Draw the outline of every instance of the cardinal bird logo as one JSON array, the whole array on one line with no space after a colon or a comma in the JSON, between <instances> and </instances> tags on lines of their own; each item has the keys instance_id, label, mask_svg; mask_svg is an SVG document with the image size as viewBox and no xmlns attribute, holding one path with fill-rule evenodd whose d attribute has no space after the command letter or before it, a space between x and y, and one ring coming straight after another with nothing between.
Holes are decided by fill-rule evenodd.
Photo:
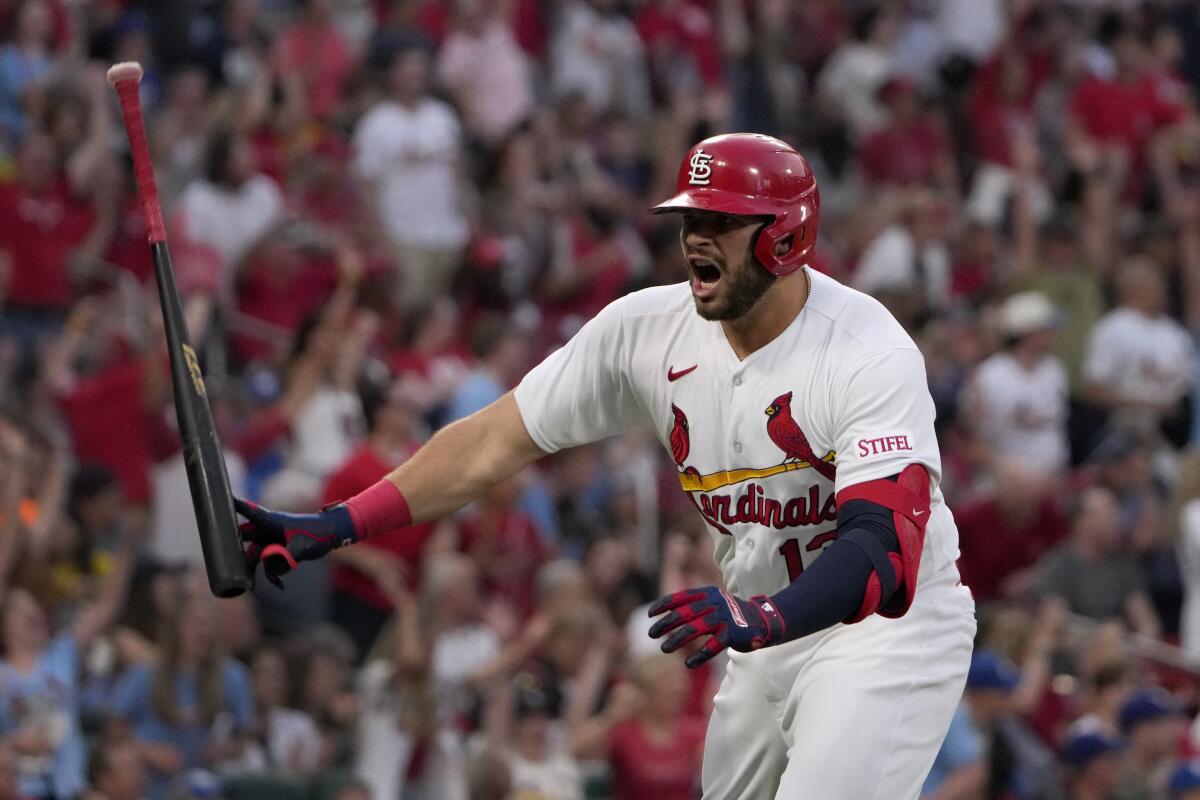
<instances>
[{"instance_id":1,"label":"cardinal bird logo","mask_svg":"<svg viewBox=\"0 0 1200 800\"><path fill-rule=\"evenodd\" d=\"M672 403L671 409L674 416L674 423L670 435L670 442L673 458L678 467L682 468L685 461L690 451L689 424L686 416L682 410Z\"/></svg>"},{"instance_id":2,"label":"cardinal bird logo","mask_svg":"<svg viewBox=\"0 0 1200 800\"><path fill-rule=\"evenodd\" d=\"M793 392L789 392L776 398L765 411L768 417L767 430L769 437L785 454L784 463L793 460L807 462L819 473L830 481L834 480L835 469L833 465L820 459L814 452L804 433L794 419L790 406Z\"/></svg>"}]
</instances>

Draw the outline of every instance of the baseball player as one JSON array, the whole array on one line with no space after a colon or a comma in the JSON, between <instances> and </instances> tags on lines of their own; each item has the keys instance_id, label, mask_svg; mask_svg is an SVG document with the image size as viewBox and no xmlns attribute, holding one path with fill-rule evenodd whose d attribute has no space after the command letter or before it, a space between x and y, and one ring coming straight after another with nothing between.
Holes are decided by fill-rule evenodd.
<instances>
[{"instance_id":1,"label":"baseball player","mask_svg":"<svg viewBox=\"0 0 1200 800\"><path fill-rule=\"evenodd\" d=\"M949 725L965 681L975 628L973 600L958 578L956 526L939 490L940 462L922 356L909 336L878 302L804 266L817 235L819 195L810 167L799 153L781 140L754 134L728 134L703 140L682 160L676 195L653 210L682 215L681 244L689 281L634 293L611 303L497 403L440 431L411 459L373 487L317 514L285 515L238 501L251 562L261 561L272 582L301 561L394 528L449 514L543 455L617 434L635 424L650 425L673 457L682 489L709 525L725 587L700 587L663 598L650 611L657 619L650 632L668 653L696 642L686 664L693 667L728 649L729 660L709 724L701 779L706 800L915 798Z\"/></svg>"}]
</instances>

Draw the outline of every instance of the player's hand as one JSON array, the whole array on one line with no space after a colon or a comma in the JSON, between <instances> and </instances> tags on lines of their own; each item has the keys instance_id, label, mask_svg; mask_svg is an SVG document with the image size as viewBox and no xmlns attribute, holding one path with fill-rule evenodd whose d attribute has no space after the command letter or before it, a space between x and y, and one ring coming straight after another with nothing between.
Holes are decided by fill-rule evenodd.
<instances>
[{"instance_id":1,"label":"player's hand","mask_svg":"<svg viewBox=\"0 0 1200 800\"><path fill-rule=\"evenodd\" d=\"M247 544L246 555L252 577L260 560L263 564L264 574L277 587L282 588L281 576L296 567L299 561L319 559L334 549L358 541L358 536L349 511L344 504L333 505L317 513L297 514L273 511L241 499L235 499L235 509L247 520L239 529L243 542Z\"/></svg>"},{"instance_id":2,"label":"player's hand","mask_svg":"<svg viewBox=\"0 0 1200 800\"><path fill-rule=\"evenodd\" d=\"M661 599L650 608L649 615L653 617L666 613L650 628L649 635L655 639L671 634L661 645L662 652L669 653L702 636L708 636L701 649L689 656L684 663L691 668L698 667L728 647L740 652L750 652L781 641L786 625L769 597L760 595L747 599L739 598L715 586L707 586L674 593Z\"/></svg>"}]
</instances>

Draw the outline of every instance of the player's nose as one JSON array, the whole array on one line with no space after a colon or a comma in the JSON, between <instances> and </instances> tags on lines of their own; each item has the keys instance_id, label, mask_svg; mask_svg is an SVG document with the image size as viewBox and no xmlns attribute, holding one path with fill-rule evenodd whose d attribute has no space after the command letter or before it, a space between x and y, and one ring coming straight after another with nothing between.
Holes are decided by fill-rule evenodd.
<instances>
[{"instance_id":1,"label":"player's nose","mask_svg":"<svg viewBox=\"0 0 1200 800\"><path fill-rule=\"evenodd\" d=\"M685 245L694 252L699 250L702 246L713 244L714 240L715 227L709 220L693 219L684 219L682 230L682 237Z\"/></svg>"}]
</instances>

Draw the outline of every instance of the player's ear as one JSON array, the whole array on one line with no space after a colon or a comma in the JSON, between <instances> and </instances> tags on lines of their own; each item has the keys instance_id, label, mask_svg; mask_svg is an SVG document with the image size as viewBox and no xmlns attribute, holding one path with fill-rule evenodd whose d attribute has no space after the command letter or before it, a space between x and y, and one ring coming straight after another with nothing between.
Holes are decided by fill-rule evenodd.
<instances>
[{"instance_id":1,"label":"player's ear","mask_svg":"<svg viewBox=\"0 0 1200 800\"><path fill-rule=\"evenodd\" d=\"M794 241L794 234L789 234L778 241L777 240L774 250L774 254L778 257L785 256L792 248Z\"/></svg>"}]
</instances>

